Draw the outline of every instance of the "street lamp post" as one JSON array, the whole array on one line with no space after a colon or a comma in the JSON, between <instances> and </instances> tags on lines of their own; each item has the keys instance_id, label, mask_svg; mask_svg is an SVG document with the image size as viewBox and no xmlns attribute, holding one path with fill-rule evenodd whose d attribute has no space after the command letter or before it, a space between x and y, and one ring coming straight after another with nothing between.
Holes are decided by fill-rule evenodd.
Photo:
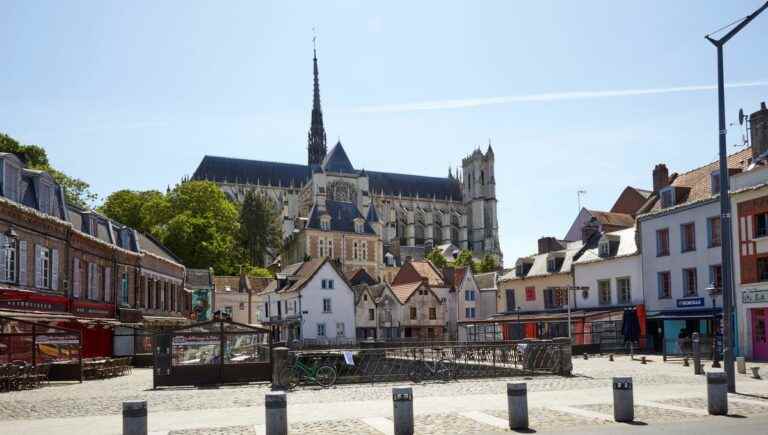
<instances>
[{"instance_id":1,"label":"street lamp post","mask_svg":"<svg viewBox=\"0 0 768 435\"><path fill-rule=\"evenodd\" d=\"M735 392L735 378L733 349L734 345L732 326L733 310L733 291L734 287L731 230L731 210L729 194L729 181L727 161L726 140L727 134L725 116L724 89L723 54L724 45L758 15L768 7L768 1L765 4L744 19L720 39L715 39L708 35L704 37L715 46L717 51L718 89L718 122L720 190L722 254L723 278L723 309L724 337L723 344L725 369L729 392Z\"/></svg>"},{"instance_id":2,"label":"street lamp post","mask_svg":"<svg viewBox=\"0 0 768 435\"><path fill-rule=\"evenodd\" d=\"M716 296L722 293L722 289L716 282L712 282L707 290L712 299L713 313L714 325L715 327L713 332L712 341L713 362L712 365L713 368L720 368L720 352L718 352L717 340L720 330L720 326L722 323L722 316L720 322L717 321L716 308Z\"/></svg>"}]
</instances>

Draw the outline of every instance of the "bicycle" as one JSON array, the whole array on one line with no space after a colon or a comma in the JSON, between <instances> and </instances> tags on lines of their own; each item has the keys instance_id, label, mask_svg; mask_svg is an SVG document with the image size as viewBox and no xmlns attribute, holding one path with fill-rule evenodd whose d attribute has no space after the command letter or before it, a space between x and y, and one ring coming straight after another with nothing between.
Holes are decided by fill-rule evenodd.
<instances>
[{"instance_id":1,"label":"bicycle","mask_svg":"<svg viewBox=\"0 0 768 435\"><path fill-rule=\"evenodd\" d=\"M308 381L316 384L324 388L334 386L337 376L336 370L332 367L327 365L317 366L316 364L311 366L303 363L297 358L293 365L286 367L281 371L280 376L281 384L285 386L290 390L293 389L300 383Z\"/></svg>"},{"instance_id":2,"label":"bicycle","mask_svg":"<svg viewBox=\"0 0 768 435\"><path fill-rule=\"evenodd\" d=\"M455 375L452 362L446 358L435 359L433 362L423 358L420 362L417 362L415 367L410 370L409 374L409 378L416 383L426 379L438 379L444 381L448 381L454 378Z\"/></svg>"}]
</instances>

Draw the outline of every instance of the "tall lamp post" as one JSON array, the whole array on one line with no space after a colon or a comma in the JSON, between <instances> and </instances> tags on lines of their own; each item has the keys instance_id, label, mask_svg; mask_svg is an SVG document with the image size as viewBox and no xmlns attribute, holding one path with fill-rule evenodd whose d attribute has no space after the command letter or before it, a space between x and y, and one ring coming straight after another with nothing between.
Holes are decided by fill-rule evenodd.
<instances>
[{"instance_id":1,"label":"tall lamp post","mask_svg":"<svg viewBox=\"0 0 768 435\"><path fill-rule=\"evenodd\" d=\"M720 332L722 323L722 317L718 323L716 312L716 296L722 294L722 289L716 282L712 282L707 290L712 299L714 326L712 341L712 356L713 360L712 365L713 368L721 368L720 361L720 353L718 347L718 336Z\"/></svg>"},{"instance_id":2,"label":"tall lamp post","mask_svg":"<svg viewBox=\"0 0 768 435\"><path fill-rule=\"evenodd\" d=\"M729 392L735 392L734 354L733 356L734 339L732 329L733 307L733 267L731 229L731 208L729 194L729 181L727 164L725 107L724 96L723 49L724 45L764 10L768 7L768 2L746 17L720 39L715 39L708 35L704 37L715 46L717 51L718 89L718 118L720 191L722 254L723 276L723 286L724 362Z\"/></svg>"}]
</instances>

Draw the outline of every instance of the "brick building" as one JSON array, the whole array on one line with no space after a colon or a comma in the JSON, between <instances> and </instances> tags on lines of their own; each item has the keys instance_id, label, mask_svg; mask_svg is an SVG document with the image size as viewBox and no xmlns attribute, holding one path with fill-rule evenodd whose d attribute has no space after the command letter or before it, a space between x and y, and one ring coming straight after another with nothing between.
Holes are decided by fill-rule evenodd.
<instances>
[{"instance_id":1,"label":"brick building","mask_svg":"<svg viewBox=\"0 0 768 435\"><path fill-rule=\"evenodd\" d=\"M189 309L189 299L184 290L184 266L166 249L149 237L91 211L80 209L66 203L62 188L45 172L26 169L18 156L0 152L0 315L30 320L80 330L83 337L83 356L111 356L113 328L125 323L155 327L183 322Z\"/></svg>"}]
</instances>

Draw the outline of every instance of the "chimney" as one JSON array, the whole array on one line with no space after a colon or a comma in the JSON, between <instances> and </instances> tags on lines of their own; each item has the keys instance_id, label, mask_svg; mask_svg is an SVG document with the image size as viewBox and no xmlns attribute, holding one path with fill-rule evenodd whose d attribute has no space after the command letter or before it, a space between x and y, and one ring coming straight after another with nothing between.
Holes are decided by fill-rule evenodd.
<instances>
[{"instance_id":1,"label":"chimney","mask_svg":"<svg viewBox=\"0 0 768 435\"><path fill-rule=\"evenodd\" d=\"M599 225L593 217L582 229L582 242L586 244L592 237L600 231Z\"/></svg>"},{"instance_id":2,"label":"chimney","mask_svg":"<svg viewBox=\"0 0 768 435\"><path fill-rule=\"evenodd\" d=\"M669 185L669 172L665 164L657 164L654 168L652 175L653 181L653 191L657 192L661 189Z\"/></svg>"},{"instance_id":3,"label":"chimney","mask_svg":"<svg viewBox=\"0 0 768 435\"><path fill-rule=\"evenodd\" d=\"M760 110L751 114L749 118L751 137L751 145L754 157L756 157L765 152L768 151L768 109L765 102L761 102Z\"/></svg>"},{"instance_id":4,"label":"chimney","mask_svg":"<svg viewBox=\"0 0 768 435\"><path fill-rule=\"evenodd\" d=\"M549 237L543 237L538 240L538 254L542 254L550 252L565 249L555 237L547 236Z\"/></svg>"}]
</instances>

